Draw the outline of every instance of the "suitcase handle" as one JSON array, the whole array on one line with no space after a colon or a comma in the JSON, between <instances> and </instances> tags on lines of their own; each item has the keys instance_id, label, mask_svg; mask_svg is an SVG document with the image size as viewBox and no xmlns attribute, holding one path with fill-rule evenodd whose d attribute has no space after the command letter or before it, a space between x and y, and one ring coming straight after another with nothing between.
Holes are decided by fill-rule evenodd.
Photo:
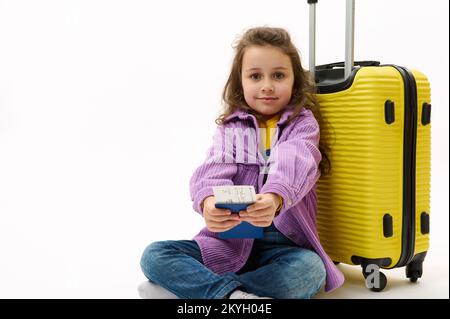
<instances>
[{"instance_id":1,"label":"suitcase handle","mask_svg":"<svg viewBox=\"0 0 450 319\"><path fill-rule=\"evenodd\" d=\"M333 63L317 66L316 65L315 70L326 70L335 68L339 67L340 68L345 67L345 62L336 62L338 63ZM381 62L377 61L354 61L354 65L363 67L370 66L379 66ZM311 1L315 1L313 0L308 0Z\"/></svg>"},{"instance_id":2,"label":"suitcase handle","mask_svg":"<svg viewBox=\"0 0 450 319\"><path fill-rule=\"evenodd\" d=\"M344 79L346 79L350 74L354 65L354 16L355 0L346 0L346 18L345 41L345 52ZM309 70L311 74L312 79L316 78L315 77L315 47L316 25L316 4L319 0L306 0L309 5Z\"/></svg>"}]
</instances>

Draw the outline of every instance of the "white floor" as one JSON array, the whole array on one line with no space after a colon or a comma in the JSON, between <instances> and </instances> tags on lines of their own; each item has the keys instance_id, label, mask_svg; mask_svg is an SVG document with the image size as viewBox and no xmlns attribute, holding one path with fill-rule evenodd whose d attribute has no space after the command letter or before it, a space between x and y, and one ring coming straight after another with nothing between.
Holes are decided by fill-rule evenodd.
<instances>
[{"instance_id":1,"label":"white floor","mask_svg":"<svg viewBox=\"0 0 450 319\"><path fill-rule=\"evenodd\" d=\"M131 232L126 230L137 226L124 220L121 227L108 225L100 233L97 227L80 227L75 223L63 233L59 231L56 235L34 228L30 235L23 225L17 228L12 224L1 233L0 280L0 298L85 298L130 299L139 298L137 287L146 280L139 266L139 261L143 250L149 242L147 234L142 231L133 236ZM449 280L448 243L447 234L442 233L441 237L434 236L431 241L430 249L424 263L423 277L413 284L406 279L404 268L383 271L389 281L384 291L377 293L372 292L365 287L360 266L338 265L346 277L345 285L331 293L319 293L318 298L449 298ZM139 224L142 229L149 226ZM13 243L10 238L16 239Z\"/></svg>"},{"instance_id":2,"label":"white floor","mask_svg":"<svg viewBox=\"0 0 450 319\"><path fill-rule=\"evenodd\" d=\"M33 259L29 260L29 273L22 267L15 273L5 273L1 274L0 298L55 298L59 299L72 298L84 298L131 299L140 298L138 292L138 286L146 280L137 265L139 260L127 260L127 258L117 258L109 269L103 265L93 263L85 266L73 265L72 269L68 268L66 274L54 268L50 265L39 271L33 271L32 266ZM344 285L331 293L320 292L315 298L350 299L383 298L393 299L398 298L449 298L449 283L448 254L441 256L427 256L424 265L423 277L416 283L411 283L405 278L404 268L389 270L382 270L389 280L385 289L381 292L376 293L369 290L365 287L360 267L340 264L338 267L342 270L346 278Z\"/></svg>"},{"instance_id":3,"label":"white floor","mask_svg":"<svg viewBox=\"0 0 450 319\"><path fill-rule=\"evenodd\" d=\"M3 232L0 237L5 236L2 242L2 256L0 260L0 298L55 298L60 299L71 298L139 299L138 286L146 280L139 266L139 259L147 243L147 235L143 234L139 240L124 236L116 227L109 231L107 227L101 234L96 231L90 232L85 230L78 235L69 232L65 237L52 237L45 241L35 236L19 237L21 233L19 228L9 227L9 232L22 240L13 244L8 239L8 233ZM360 266L338 265L346 277L345 285L331 293L320 293L316 298L344 298L348 299L373 298L449 298L449 282L448 241L445 243L445 237L433 237L430 249L424 263L423 277L413 284L405 278L405 269L382 270L389 280L384 291L377 293L368 290L365 286ZM128 228L125 222L123 228ZM73 229L79 229L74 224Z\"/></svg>"}]
</instances>

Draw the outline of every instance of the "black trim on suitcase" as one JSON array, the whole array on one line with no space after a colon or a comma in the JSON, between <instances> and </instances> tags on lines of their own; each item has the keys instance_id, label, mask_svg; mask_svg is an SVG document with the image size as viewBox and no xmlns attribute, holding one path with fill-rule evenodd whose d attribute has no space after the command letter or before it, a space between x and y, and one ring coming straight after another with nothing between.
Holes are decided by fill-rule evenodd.
<instances>
[{"instance_id":1,"label":"black trim on suitcase","mask_svg":"<svg viewBox=\"0 0 450 319\"><path fill-rule=\"evenodd\" d=\"M360 67L355 67L352 71L350 75L347 79L343 80L344 76L344 68L334 69L327 69L317 70L315 73L315 80L318 94L322 94L339 92L347 89L351 87L355 78L355 76Z\"/></svg>"},{"instance_id":2,"label":"black trim on suitcase","mask_svg":"<svg viewBox=\"0 0 450 319\"><path fill-rule=\"evenodd\" d=\"M371 265L376 265L381 268L384 268L388 266L392 263L392 259L388 257L382 258L375 258L377 259L370 258L366 258L354 255L351 258L352 263L356 265L362 265L363 268L366 268L366 266Z\"/></svg>"},{"instance_id":3,"label":"black trim on suitcase","mask_svg":"<svg viewBox=\"0 0 450 319\"><path fill-rule=\"evenodd\" d=\"M430 229L429 222L429 214L425 213L427 212L422 212L421 217L421 233L424 234L429 234Z\"/></svg>"},{"instance_id":4,"label":"black trim on suitcase","mask_svg":"<svg viewBox=\"0 0 450 319\"><path fill-rule=\"evenodd\" d=\"M415 200L416 168L416 152L417 130L417 91L415 79L411 72L406 68L394 65L390 65L399 71L404 81L404 102L405 106L404 115L404 144L403 197L403 214L402 237L402 248L401 255L395 267L401 267L406 265L414 258L415 236Z\"/></svg>"},{"instance_id":5,"label":"black trim on suitcase","mask_svg":"<svg viewBox=\"0 0 450 319\"><path fill-rule=\"evenodd\" d=\"M391 215L389 214L385 214L383 218L383 231L384 237L388 238L393 236L393 219Z\"/></svg>"},{"instance_id":6,"label":"black trim on suitcase","mask_svg":"<svg viewBox=\"0 0 450 319\"><path fill-rule=\"evenodd\" d=\"M357 71L363 67L375 66L374 67L380 66L380 61L355 61L354 66L349 76L344 81L345 75L345 62L330 63L328 64L317 66L315 68L315 81L319 94L333 93L345 90L352 86L354 80L356 75Z\"/></svg>"},{"instance_id":7,"label":"black trim on suitcase","mask_svg":"<svg viewBox=\"0 0 450 319\"><path fill-rule=\"evenodd\" d=\"M385 122L388 124L392 124L395 120L395 115L394 102L390 100L387 100L385 103Z\"/></svg>"},{"instance_id":8,"label":"black trim on suitcase","mask_svg":"<svg viewBox=\"0 0 450 319\"><path fill-rule=\"evenodd\" d=\"M421 122L424 126L430 123L431 117L431 104L427 103L423 103L422 108L422 115Z\"/></svg>"}]
</instances>

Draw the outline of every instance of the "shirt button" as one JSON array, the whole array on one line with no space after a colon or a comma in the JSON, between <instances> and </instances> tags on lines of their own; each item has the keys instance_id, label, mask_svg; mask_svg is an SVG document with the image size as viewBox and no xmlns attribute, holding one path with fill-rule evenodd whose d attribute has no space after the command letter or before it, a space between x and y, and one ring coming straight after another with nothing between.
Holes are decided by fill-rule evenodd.
<instances>
[{"instance_id":1,"label":"shirt button","mask_svg":"<svg viewBox=\"0 0 450 319\"><path fill-rule=\"evenodd\" d=\"M289 197L287 202L289 203L287 204L291 206L292 205L292 201Z\"/></svg>"}]
</instances>

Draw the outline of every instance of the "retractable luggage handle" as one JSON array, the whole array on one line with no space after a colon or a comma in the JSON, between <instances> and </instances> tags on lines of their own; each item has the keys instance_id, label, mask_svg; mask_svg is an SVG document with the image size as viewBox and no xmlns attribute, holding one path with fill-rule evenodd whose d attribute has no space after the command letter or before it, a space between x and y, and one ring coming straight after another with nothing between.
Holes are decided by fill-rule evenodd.
<instances>
[{"instance_id":1,"label":"retractable luggage handle","mask_svg":"<svg viewBox=\"0 0 450 319\"><path fill-rule=\"evenodd\" d=\"M346 41L345 48L345 61L344 78L346 79L350 74L354 65L354 16L355 0L346 0L346 26L345 37ZM309 67L312 78L314 79L315 73L315 55L316 47L315 49L316 23L316 4L319 0L307 0L310 7L309 10Z\"/></svg>"}]
</instances>

